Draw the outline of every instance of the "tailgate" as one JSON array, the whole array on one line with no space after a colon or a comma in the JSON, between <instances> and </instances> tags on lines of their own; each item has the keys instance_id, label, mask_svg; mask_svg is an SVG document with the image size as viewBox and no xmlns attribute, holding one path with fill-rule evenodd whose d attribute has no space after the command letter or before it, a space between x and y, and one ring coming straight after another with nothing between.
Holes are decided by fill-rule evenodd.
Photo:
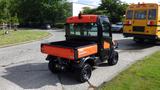
<instances>
[{"instance_id":1,"label":"tailgate","mask_svg":"<svg viewBox=\"0 0 160 90\"><path fill-rule=\"evenodd\" d=\"M74 60L75 56L74 55L74 50L71 48L60 47L52 45L42 44L41 45L41 52L47 54L54 56L55 56L68 59L73 60Z\"/></svg>"},{"instance_id":2,"label":"tailgate","mask_svg":"<svg viewBox=\"0 0 160 90\"><path fill-rule=\"evenodd\" d=\"M78 49L78 58L82 58L88 56L95 54L98 52L97 48L98 48L97 44L94 44L86 46L79 48Z\"/></svg>"}]
</instances>

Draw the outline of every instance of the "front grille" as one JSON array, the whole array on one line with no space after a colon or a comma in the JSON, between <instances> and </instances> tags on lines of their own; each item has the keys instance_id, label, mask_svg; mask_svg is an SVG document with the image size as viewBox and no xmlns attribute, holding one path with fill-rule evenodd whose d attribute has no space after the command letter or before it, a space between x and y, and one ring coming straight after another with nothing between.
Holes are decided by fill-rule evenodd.
<instances>
[{"instance_id":1,"label":"front grille","mask_svg":"<svg viewBox=\"0 0 160 90\"><path fill-rule=\"evenodd\" d=\"M145 27L143 26L133 26L133 31L136 32L144 32L145 31Z\"/></svg>"}]
</instances>

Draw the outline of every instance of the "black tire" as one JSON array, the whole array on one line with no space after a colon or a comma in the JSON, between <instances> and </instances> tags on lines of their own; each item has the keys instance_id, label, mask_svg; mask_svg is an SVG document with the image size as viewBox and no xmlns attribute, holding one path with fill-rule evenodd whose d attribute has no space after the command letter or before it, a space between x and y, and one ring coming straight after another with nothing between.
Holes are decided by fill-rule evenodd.
<instances>
[{"instance_id":1,"label":"black tire","mask_svg":"<svg viewBox=\"0 0 160 90\"><path fill-rule=\"evenodd\" d=\"M52 60L50 60L48 64L48 66L49 70L53 73L58 73L60 71L57 67L57 65L58 63Z\"/></svg>"},{"instance_id":2,"label":"black tire","mask_svg":"<svg viewBox=\"0 0 160 90\"><path fill-rule=\"evenodd\" d=\"M121 28L119 32L122 33L123 33L123 28Z\"/></svg>"},{"instance_id":3,"label":"black tire","mask_svg":"<svg viewBox=\"0 0 160 90\"><path fill-rule=\"evenodd\" d=\"M157 42L157 40L155 39L146 39L146 43L152 44L156 44Z\"/></svg>"},{"instance_id":4,"label":"black tire","mask_svg":"<svg viewBox=\"0 0 160 90\"><path fill-rule=\"evenodd\" d=\"M76 77L78 81L82 83L88 81L90 79L92 72L92 68L89 64L85 63L82 67L76 70Z\"/></svg>"},{"instance_id":5,"label":"black tire","mask_svg":"<svg viewBox=\"0 0 160 90\"><path fill-rule=\"evenodd\" d=\"M133 37L135 38L133 40L137 43L144 43L144 39L142 38Z\"/></svg>"},{"instance_id":6,"label":"black tire","mask_svg":"<svg viewBox=\"0 0 160 90\"><path fill-rule=\"evenodd\" d=\"M113 53L108 60L108 65L113 66L111 65L116 65L118 62L119 56L117 51L113 51Z\"/></svg>"}]
</instances>

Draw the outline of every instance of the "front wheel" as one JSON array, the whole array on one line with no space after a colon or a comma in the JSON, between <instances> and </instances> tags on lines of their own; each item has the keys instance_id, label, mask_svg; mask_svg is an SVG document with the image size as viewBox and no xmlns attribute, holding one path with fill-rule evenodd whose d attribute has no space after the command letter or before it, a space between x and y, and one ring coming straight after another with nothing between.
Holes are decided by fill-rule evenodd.
<instances>
[{"instance_id":1,"label":"front wheel","mask_svg":"<svg viewBox=\"0 0 160 90\"><path fill-rule=\"evenodd\" d=\"M83 83L84 82L88 81L90 79L92 71L92 67L88 64L87 63L85 64L80 68L76 70L76 74L77 80Z\"/></svg>"},{"instance_id":2,"label":"front wheel","mask_svg":"<svg viewBox=\"0 0 160 90\"><path fill-rule=\"evenodd\" d=\"M118 52L117 51L113 51L113 52L109 59L108 60L108 64L111 65L116 65L118 61L119 57Z\"/></svg>"}]
</instances>

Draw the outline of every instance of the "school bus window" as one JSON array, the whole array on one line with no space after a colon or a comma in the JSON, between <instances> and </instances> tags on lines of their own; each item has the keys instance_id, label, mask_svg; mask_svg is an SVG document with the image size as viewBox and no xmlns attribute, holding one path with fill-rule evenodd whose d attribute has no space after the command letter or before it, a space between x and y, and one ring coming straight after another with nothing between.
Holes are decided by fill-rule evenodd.
<instances>
[{"instance_id":1,"label":"school bus window","mask_svg":"<svg viewBox=\"0 0 160 90\"><path fill-rule=\"evenodd\" d=\"M156 18L156 9L150 9L149 12L148 19L151 20L155 20Z\"/></svg>"},{"instance_id":2,"label":"school bus window","mask_svg":"<svg viewBox=\"0 0 160 90\"><path fill-rule=\"evenodd\" d=\"M146 10L142 10L140 11L136 11L135 10L134 19L146 19L146 15L147 11Z\"/></svg>"},{"instance_id":3,"label":"school bus window","mask_svg":"<svg viewBox=\"0 0 160 90\"><path fill-rule=\"evenodd\" d=\"M132 10L128 10L130 11L127 11L126 19L132 19L133 15L133 11Z\"/></svg>"}]
</instances>

